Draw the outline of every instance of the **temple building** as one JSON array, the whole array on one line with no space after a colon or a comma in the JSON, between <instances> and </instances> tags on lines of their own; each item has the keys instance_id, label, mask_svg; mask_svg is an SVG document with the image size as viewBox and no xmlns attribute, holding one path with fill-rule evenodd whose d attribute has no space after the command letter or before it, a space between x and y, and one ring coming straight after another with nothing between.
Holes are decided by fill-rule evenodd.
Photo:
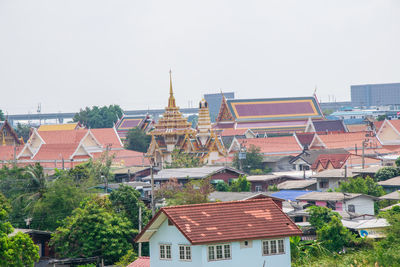
<instances>
[{"instance_id":1,"label":"temple building","mask_svg":"<svg viewBox=\"0 0 400 267\"><path fill-rule=\"evenodd\" d=\"M0 121L0 141L2 146L9 146L20 145L24 144L24 142L22 138L18 138L18 136L17 134L11 125L7 120L3 121Z\"/></svg>"},{"instance_id":2,"label":"temple building","mask_svg":"<svg viewBox=\"0 0 400 267\"><path fill-rule=\"evenodd\" d=\"M231 99L227 100L223 97L219 113L213 128L216 129L250 129L254 132L261 134L270 133L285 133L304 132L310 118L314 121L325 119L315 96L312 97L298 97L282 98L260 99Z\"/></svg>"},{"instance_id":3,"label":"temple building","mask_svg":"<svg viewBox=\"0 0 400 267\"><path fill-rule=\"evenodd\" d=\"M219 138L211 128L211 122L207 102L203 99L200 103L198 125L197 130L192 128L190 123L183 116L176 105L173 93L171 71L170 74L170 94L168 104L163 115L155 125L153 130L148 133L152 138L149 148L146 155L151 158L154 164L162 167L172 162L172 153L176 150L186 153L190 153L199 158L203 164L210 164L214 161L225 155L225 149Z\"/></svg>"},{"instance_id":4,"label":"temple building","mask_svg":"<svg viewBox=\"0 0 400 267\"><path fill-rule=\"evenodd\" d=\"M117 122L115 125L118 134L123 142L126 138L130 129L138 128L145 132L147 132L152 128L153 124L153 122L150 115L136 116L128 115L124 114Z\"/></svg>"}]
</instances>

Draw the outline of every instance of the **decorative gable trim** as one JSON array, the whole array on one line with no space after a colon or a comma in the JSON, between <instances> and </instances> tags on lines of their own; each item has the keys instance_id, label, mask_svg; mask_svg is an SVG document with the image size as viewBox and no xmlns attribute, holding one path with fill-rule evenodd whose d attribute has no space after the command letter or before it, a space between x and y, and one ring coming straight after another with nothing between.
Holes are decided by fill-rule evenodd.
<instances>
[{"instance_id":1,"label":"decorative gable trim","mask_svg":"<svg viewBox=\"0 0 400 267\"><path fill-rule=\"evenodd\" d=\"M327 147L318 135L319 134L315 133L314 137L311 143L309 148L311 149L311 148L315 146L320 147L327 148Z\"/></svg>"},{"instance_id":2,"label":"decorative gable trim","mask_svg":"<svg viewBox=\"0 0 400 267\"><path fill-rule=\"evenodd\" d=\"M216 119L216 122L233 122L234 120L234 118L229 108L225 97L223 96L222 95L222 99L220 108L219 113Z\"/></svg>"}]
</instances>

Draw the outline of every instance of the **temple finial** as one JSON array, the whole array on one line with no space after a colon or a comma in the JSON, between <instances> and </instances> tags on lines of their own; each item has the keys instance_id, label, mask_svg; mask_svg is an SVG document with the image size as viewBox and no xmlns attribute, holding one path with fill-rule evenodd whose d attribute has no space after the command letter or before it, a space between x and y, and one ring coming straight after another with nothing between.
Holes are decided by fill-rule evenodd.
<instances>
[{"instance_id":1,"label":"temple finial","mask_svg":"<svg viewBox=\"0 0 400 267\"><path fill-rule=\"evenodd\" d=\"M175 103L175 99L173 95L172 79L172 73L171 68L169 72L170 76L170 95L168 105L168 107L176 107Z\"/></svg>"}]
</instances>

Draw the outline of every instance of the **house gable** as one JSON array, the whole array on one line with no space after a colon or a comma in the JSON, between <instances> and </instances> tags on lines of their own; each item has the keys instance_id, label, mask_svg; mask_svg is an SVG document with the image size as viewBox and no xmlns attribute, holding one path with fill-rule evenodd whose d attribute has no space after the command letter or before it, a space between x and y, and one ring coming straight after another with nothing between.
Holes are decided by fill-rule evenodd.
<instances>
[{"instance_id":1,"label":"house gable","mask_svg":"<svg viewBox=\"0 0 400 267\"><path fill-rule=\"evenodd\" d=\"M384 145L393 145L400 144L400 134L398 130L387 120L386 119L378 131L377 136L378 140Z\"/></svg>"}]
</instances>

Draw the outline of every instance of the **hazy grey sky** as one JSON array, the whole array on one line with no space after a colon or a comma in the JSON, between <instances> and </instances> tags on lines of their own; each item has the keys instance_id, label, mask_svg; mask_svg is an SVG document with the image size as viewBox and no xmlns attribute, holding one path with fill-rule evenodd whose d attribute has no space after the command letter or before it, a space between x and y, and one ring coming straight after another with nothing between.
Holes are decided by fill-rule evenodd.
<instances>
[{"instance_id":1,"label":"hazy grey sky","mask_svg":"<svg viewBox=\"0 0 400 267\"><path fill-rule=\"evenodd\" d=\"M247 1L225 0L36 0L0 0L0 79L1 97L0 108L10 114L36 112L37 103L42 103L42 112L77 111L81 107L96 105L118 104L127 109L150 108L161 108L167 104L169 81L168 70L172 68L177 105L187 107L190 100L196 106L202 94L223 91L234 91L238 98L284 97L311 95L317 84L317 95L324 101L328 101L328 95L335 95L338 101L350 99L350 84L400 82L400 0L274 0Z\"/></svg>"}]
</instances>

